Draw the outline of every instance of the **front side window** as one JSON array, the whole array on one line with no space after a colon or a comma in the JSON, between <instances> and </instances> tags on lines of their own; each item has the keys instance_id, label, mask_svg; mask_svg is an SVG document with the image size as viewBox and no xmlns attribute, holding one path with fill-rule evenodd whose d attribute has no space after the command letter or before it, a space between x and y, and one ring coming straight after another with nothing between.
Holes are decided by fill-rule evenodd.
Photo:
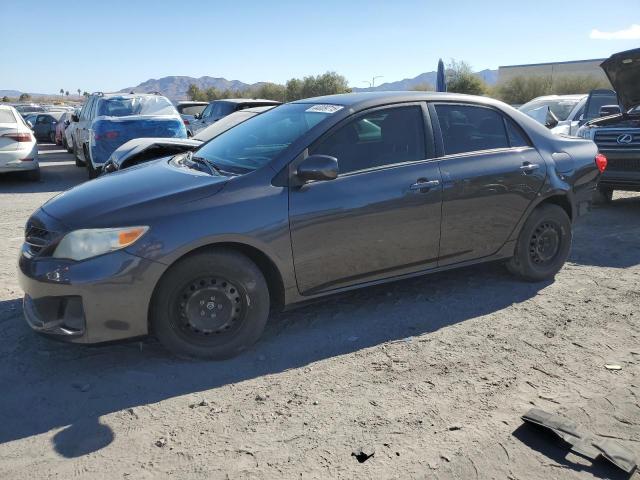
<instances>
[{"instance_id":1,"label":"front side window","mask_svg":"<svg viewBox=\"0 0 640 480\"><path fill-rule=\"evenodd\" d=\"M223 170L235 173L246 173L262 167L281 154L294 142L313 127L330 117L333 111L320 111L311 104L299 103L293 103L280 106L249 119L214 138L194 152L194 156L201 157Z\"/></svg>"},{"instance_id":2,"label":"front side window","mask_svg":"<svg viewBox=\"0 0 640 480\"><path fill-rule=\"evenodd\" d=\"M333 156L338 160L340 174L382 166L426 159L425 148L423 112L419 106L408 106L381 109L362 115L340 127L311 148L310 154L320 154Z\"/></svg>"},{"instance_id":3,"label":"front side window","mask_svg":"<svg viewBox=\"0 0 640 480\"><path fill-rule=\"evenodd\" d=\"M445 153L447 155L502 148L509 148L510 145L502 115L493 109L477 106L448 104L441 104L435 106L442 135Z\"/></svg>"}]
</instances>

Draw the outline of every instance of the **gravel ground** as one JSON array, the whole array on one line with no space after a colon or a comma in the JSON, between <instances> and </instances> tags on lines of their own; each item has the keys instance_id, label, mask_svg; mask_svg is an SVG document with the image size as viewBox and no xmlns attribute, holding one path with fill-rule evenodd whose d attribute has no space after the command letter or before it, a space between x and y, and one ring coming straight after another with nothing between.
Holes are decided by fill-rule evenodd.
<instances>
[{"instance_id":1,"label":"gravel ground","mask_svg":"<svg viewBox=\"0 0 640 480\"><path fill-rule=\"evenodd\" d=\"M640 456L640 312L640 195L620 194L612 204L595 210L576 225L572 258L552 283L527 284L513 280L500 265L487 265L371 288L276 316L258 345L237 359L220 363L188 361L173 359L154 341L91 347L61 344L32 333L23 321L15 268L24 223L31 212L55 193L86 179L86 171L73 166L70 156L52 146L42 146L43 180L35 185L15 177L0 178L2 248L0 254L0 479L65 478L183 478L456 478L537 479L640 478L640 474L627 475L603 462L592 463L570 453L551 435L523 425L519 416L534 406L572 418L585 430L620 442ZM351 454L359 446L376 454L361 464ZM606 363L619 363L620 371L606 370Z\"/></svg>"}]
</instances>

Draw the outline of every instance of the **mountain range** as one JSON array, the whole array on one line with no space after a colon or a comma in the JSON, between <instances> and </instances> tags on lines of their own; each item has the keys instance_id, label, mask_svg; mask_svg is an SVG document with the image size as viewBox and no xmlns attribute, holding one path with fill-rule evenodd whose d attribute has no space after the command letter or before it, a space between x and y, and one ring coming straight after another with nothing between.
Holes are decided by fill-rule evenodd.
<instances>
[{"instance_id":1,"label":"mountain range","mask_svg":"<svg viewBox=\"0 0 640 480\"><path fill-rule=\"evenodd\" d=\"M167 76L157 79L150 79L136 86L124 88L119 92L158 92L173 100L182 100L187 99L187 91L190 84L194 84L202 90L213 87L220 90L228 89L242 91L260 86L263 82L250 84L237 80L229 80L219 77L204 76L197 78L186 76ZM418 86L427 84L433 87L436 83L436 71L421 73L415 77L393 82L387 82L371 88L353 88L353 92L374 91L395 91L410 90ZM496 84L498 76L498 70L487 69L476 73L488 84ZM12 98L18 97L22 92L15 90L0 90L0 97L5 95ZM47 96L46 94L32 94L32 97Z\"/></svg>"}]
</instances>

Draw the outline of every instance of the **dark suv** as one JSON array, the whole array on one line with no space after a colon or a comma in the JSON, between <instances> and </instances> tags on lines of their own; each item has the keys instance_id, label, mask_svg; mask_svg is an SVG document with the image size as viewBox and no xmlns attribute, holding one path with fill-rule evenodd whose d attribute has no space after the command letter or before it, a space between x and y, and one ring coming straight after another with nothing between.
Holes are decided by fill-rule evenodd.
<instances>
[{"instance_id":1,"label":"dark suv","mask_svg":"<svg viewBox=\"0 0 640 480\"><path fill-rule=\"evenodd\" d=\"M601 64L611 83L616 90L621 108L616 105L605 105L601 107L602 118L590 121L578 130L578 136L591 139L597 144L598 148L608 159L608 168L601 178L598 189L604 201L611 201L614 190L640 191L640 48L615 54Z\"/></svg>"},{"instance_id":2,"label":"dark suv","mask_svg":"<svg viewBox=\"0 0 640 480\"><path fill-rule=\"evenodd\" d=\"M354 288L500 259L518 276L532 282L552 278L564 264L570 250L573 219L587 211L604 161L590 140L557 136L531 118L498 101L480 97L417 92L373 92L313 98L282 105L247 120L190 152L156 160L84 183L49 201L28 220L19 266L26 320L34 329L75 342L94 343L154 333L172 351L215 359L235 355L254 342L263 330L271 308L281 308Z\"/></svg>"}]
</instances>

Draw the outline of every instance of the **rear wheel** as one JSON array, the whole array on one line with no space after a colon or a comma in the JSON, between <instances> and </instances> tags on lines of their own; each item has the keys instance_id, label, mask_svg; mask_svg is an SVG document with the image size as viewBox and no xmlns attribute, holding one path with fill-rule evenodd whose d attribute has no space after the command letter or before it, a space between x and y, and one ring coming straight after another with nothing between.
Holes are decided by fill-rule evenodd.
<instances>
[{"instance_id":1,"label":"rear wheel","mask_svg":"<svg viewBox=\"0 0 640 480\"><path fill-rule=\"evenodd\" d=\"M523 227L517 242L514 256L506 264L510 272L528 281L540 281L554 277L564 264L570 252L572 236L572 229L571 222L565 210L555 204L546 204L540 206L533 211L525 223Z\"/></svg>"},{"instance_id":2,"label":"rear wheel","mask_svg":"<svg viewBox=\"0 0 640 480\"><path fill-rule=\"evenodd\" d=\"M78 155L77 147L76 146L74 141L72 146L75 163L76 166L79 167L83 167L85 166L85 162L80 159Z\"/></svg>"},{"instance_id":3,"label":"rear wheel","mask_svg":"<svg viewBox=\"0 0 640 480\"><path fill-rule=\"evenodd\" d=\"M250 259L235 251L220 249L191 255L180 261L169 269L159 283L153 297L151 311L151 329L165 347L177 354L200 358L223 359L233 357L249 347L257 340L263 331L268 318L270 303L268 287L262 272Z\"/></svg>"}]
</instances>

